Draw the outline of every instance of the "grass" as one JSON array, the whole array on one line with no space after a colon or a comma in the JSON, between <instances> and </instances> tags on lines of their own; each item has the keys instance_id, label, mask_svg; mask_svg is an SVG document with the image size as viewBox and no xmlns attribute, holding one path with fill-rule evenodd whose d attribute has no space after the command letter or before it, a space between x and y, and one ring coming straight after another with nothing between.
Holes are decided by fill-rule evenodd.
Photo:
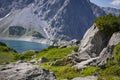
<instances>
[{"instance_id":1,"label":"grass","mask_svg":"<svg viewBox=\"0 0 120 80\"><path fill-rule=\"evenodd\" d=\"M71 80L73 78L80 76L80 71L77 71L76 68L73 68L69 65L71 64L69 64L65 66L50 66L51 64L51 62L47 62L49 63L43 63L39 65L46 69L53 71L53 74L54 72L57 78L57 80L70 79Z\"/></svg>"},{"instance_id":2,"label":"grass","mask_svg":"<svg viewBox=\"0 0 120 80\"><path fill-rule=\"evenodd\" d=\"M108 63L104 66L107 66L103 69L97 67L91 66L90 66L80 71L79 71L75 68L71 67L71 60L67 57L72 51L73 50L78 50L78 47L70 47L64 48L50 47L45 49L41 51L36 53L33 51L28 51L22 54L16 54L16 52L12 49L8 47L4 44L0 43L0 64L7 62L9 62L17 60L24 60L39 59L43 57L44 57L50 60L49 62L45 63L37 64L40 66L46 69L53 71L57 78L57 80L61 80L66 79L71 80L73 78L83 76L89 76L93 75L97 73L99 73L99 80L120 80L120 43L117 45L115 47L113 51L114 57L113 59L108 61ZM51 65L54 63L56 63L55 65ZM37 57L32 57L35 56Z\"/></svg>"},{"instance_id":3,"label":"grass","mask_svg":"<svg viewBox=\"0 0 120 80\"><path fill-rule=\"evenodd\" d=\"M98 80L120 80L120 77L119 76L107 75L105 76L99 76Z\"/></svg>"},{"instance_id":4,"label":"grass","mask_svg":"<svg viewBox=\"0 0 120 80\"><path fill-rule=\"evenodd\" d=\"M77 48L79 47L72 47L64 48L60 48L52 47L54 48L50 48L42 50L37 56L37 59L40 59L42 57L48 58L49 60L53 61L64 58L66 56L72 52L72 50L76 49Z\"/></svg>"},{"instance_id":5,"label":"grass","mask_svg":"<svg viewBox=\"0 0 120 80\"><path fill-rule=\"evenodd\" d=\"M119 65L120 61L120 43L117 45L116 45L113 51L114 53L114 57L115 63L116 61Z\"/></svg>"},{"instance_id":6,"label":"grass","mask_svg":"<svg viewBox=\"0 0 120 80\"><path fill-rule=\"evenodd\" d=\"M116 45L113 51L114 59L108 61L107 65L106 63L106 68L102 70L101 70L100 74L101 73L99 77L99 80L120 80L120 43L117 45Z\"/></svg>"},{"instance_id":7,"label":"grass","mask_svg":"<svg viewBox=\"0 0 120 80\"><path fill-rule=\"evenodd\" d=\"M36 56L36 55L35 51L31 50L29 51L27 51L21 54L16 54L14 58L16 60L24 60L29 61L35 58L32 56Z\"/></svg>"},{"instance_id":8,"label":"grass","mask_svg":"<svg viewBox=\"0 0 120 80\"><path fill-rule=\"evenodd\" d=\"M8 62L13 62L14 60L14 54L16 53L12 52L0 52L0 64Z\"/></svg>"},{"instance_id":9,"label":"grass","mask_svg":"<svg viewBox=\"0 0 120 80\"><path fill-rule=\"evenodd\" d=\"M54 47L50 47L48 48L43 50L37 55L37 59L42 58L40 57L44 57L50 60L50 62L39 64L41 66L46 69L50 70L54 72L57 78L57 80L69 79L73 79L72 78L80 76L80 71L77 71L76 68L72 68L70 65L70 61L71 62L66 56L67 56L73 51L71 50L76 50L79 48L77 47L60 48ZM56 65L55 66L51 66L52 63L56 63Z\"/></svg>"},{"instance_id":10,"label":"grass","mask_svg":"<svg viewBox=\"0 0 120 80\"><path fill-rule=\"evenodd\" d=\"M91 66L90 66L86 68L80 72L82 76L90 76L91 74L91 76L97 73L99 73L99 72L101 69L97 67Z\"/></svg>"},{"instance_id":11,"label":"grass","mask_svg":"<svg viewBox=\"0 0 120 80\"><path fill-rule=\"evenodd\" d=\"M10 48L6 45L5 44L0 42L0 64L7 63L5 62L10 62L14 61L14 57L16 53L17 54L15 50L14 52L14 50Z\"/></svg>"}]
</instances>

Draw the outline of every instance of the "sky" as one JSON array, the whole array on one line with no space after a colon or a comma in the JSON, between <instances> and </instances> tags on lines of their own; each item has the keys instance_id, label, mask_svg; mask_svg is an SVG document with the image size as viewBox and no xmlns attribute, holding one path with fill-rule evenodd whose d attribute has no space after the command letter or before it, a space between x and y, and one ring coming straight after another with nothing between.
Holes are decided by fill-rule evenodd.
<instances>
[{"instance_id":1,"label":"sky","mask_svg":"<svg viewBox=\"0 0 120 80\"><path fill-rule=\"evenodd\" d=\"M100 6L105 7L111 7L120 9L120 0L89 0L92 2Z\"/></svg>"}]
</instances>

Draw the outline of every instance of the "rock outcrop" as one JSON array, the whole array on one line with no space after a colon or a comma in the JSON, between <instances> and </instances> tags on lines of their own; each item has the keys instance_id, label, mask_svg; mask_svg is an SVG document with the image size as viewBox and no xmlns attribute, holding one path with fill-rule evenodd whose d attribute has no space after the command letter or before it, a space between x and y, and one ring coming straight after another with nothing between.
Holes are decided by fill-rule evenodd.
<instances>
[{"instance_id":1,"label":"rock outcrop","mask_svg":"<svg viewBox=\"0 0 120 80\"><path fill-rule=\"evenodd\" d=\"M107 45L107 41L109 40L109 37L105 35L105 34L100 31L99 30L95 25L95 23L86 33L83 38L81 42L81 44L79 50L80 55L85 54L89 55L88 58L89 60L89 58L93 58L99 55L99 54L103 48Z\"/></svg>"},{"instance_id":2,"label":"rock outcrop","mask_svg":"<svg viewBox=\"0 0 120 80\"><path fill-rule=\"evenodd\" d=\"M82 69L88 66L88 65L99 66L103 66L107 61L108 60L112 58L113 58L113 54L112 54L114 46L118 44L120 41L120 33L118 32L113 34L112 37L107 35L104 35L106 34L100 31L99 30L96 26L95 23L86 33L81 42L80 47L78 52L74 52L68 57L73 60L73 66L74 64L77 68L78 66L78 69Z\"/></svg>"},{"instance_id":3,"label":"rock outcrop","mask_svg":"<svg viewBox=\"0 0 120 80\"><path fill-rule=\"evenodd\" d=\"M72 79L73 80L98 80L97 76L89 76L85 77L80 77Z\"/></svg>"},{"instance_id":4,"label":"rock outcrop","mask_svg":"<svg viewBox=\"0 0 120 80\"><path fill-rule=\"evenodd\" d=\"M57 46L59 46L59 48L63 48L73 46L79 46L80 44L80 40L74 39L70 41L66 41L62 44L58 44L60 43L58 42Z\"/></svg>"},{"instance_id":5,"label":"rock outcrop","mask_svg":"<svg viewBox=\"0 0 120 80\"><path fill-rule=\"evenodd\" d=\"M99 62L99 66L100 66L106 63L107 61L108 60L112 58L113 58L113 50L116 44L117 45L119 42L120 44L120 32L115 32L117 33L114 33L110 39L108 44L101 52L99 58L100 59Z\"/></svg>"},{"instance_id":6,"label":"rock outcrop","mask_svg":"<svg viewBox=\"0 0 120 80\"><path fill-rule=\"evenodd\" d=\"M55 76L52 72L44 69L38 66L33 65L29 63L24 62L22 63L23 62L19 62L15 64L9 64L5 66L0 66L0 80L55 80L56 77Z\"/></svg>"}]
</instances>

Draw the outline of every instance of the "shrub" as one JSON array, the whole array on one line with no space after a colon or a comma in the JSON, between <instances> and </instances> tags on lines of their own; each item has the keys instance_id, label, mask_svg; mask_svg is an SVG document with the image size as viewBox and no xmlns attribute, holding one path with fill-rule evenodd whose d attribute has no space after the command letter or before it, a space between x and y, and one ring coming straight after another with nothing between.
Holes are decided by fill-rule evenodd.
<instances>
[{"instance_id":1,"label":"shrub","mask_svg":"<svg viewBox=\"0 0 120 80\"><path fill-rule=\"evenodd\" d=\"M0 46L8 46L4 43L0 42Z\"/></svg>"},{"instance_id":2,"label":"shrub","mask_svg":"<svg viewBox=\"0 0 120 80\"><path fill-rule=\"evenodd\" d=\"M105 32L105 33L110 35L114 33L115 32L120 31L120 17L113 16L112 14L108 14L110 15L100 17L95 20L96 25L99 29L101 31Z\"/></svg>"},{"instance_id":3,"label":"shrub","mask_svg":"<svg viewBox=\"0 0 120 80\"><path fill-rule=\"evenodd\" d=\"M28 51L24 53L20 54L16 54L14 58L16 60L31 60L33 58L31 57L35 55L35 52L31 50L32 51Z\"/></svg>"},{"instance_id":4,"label":"shrub","mask_svg":"<svg viewBox=\"0 0 120 80\"><path fill-rule=\"evenodd\" d=\"M74 50L76 52L78 52L79 48L80 47L75 47Z\"/></svg>"}]
</instances>

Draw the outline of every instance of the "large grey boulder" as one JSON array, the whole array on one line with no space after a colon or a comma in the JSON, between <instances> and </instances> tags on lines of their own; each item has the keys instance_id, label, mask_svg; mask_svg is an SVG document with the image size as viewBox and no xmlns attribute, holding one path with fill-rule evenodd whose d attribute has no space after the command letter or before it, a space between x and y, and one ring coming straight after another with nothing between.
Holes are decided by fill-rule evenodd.
<instances>
[{"instance_id":1,"label":"large grey boulder","mask_svg":"<svg viewBox=\"0 0 120 80\"><path fill-rule=\"evenodd\" d=\"M85 61L92 58L98 57L100 53L103 49L105 47L106 47L107 44L110 37L105 35L105 34L100 31L99 30L96 26L95 24L89 29L88 30L85 34L82 40L81 41L80 47L78 52L77 53L75 52L72 53L73 55L69 57L74 57L73 60L79 63L82 61ZM73 54L78 54L76 55Z\"/></svg>"},{"instance_id":2,"label":"large grey boulder","mask_svg":"<svg viewBox=\"0 0 120 80\"><path fill-rule=\"evenodd\" d=\"M81 42L80 47L78 52L74 52L68 57L73 60L73 65L77 67L79 69L83 69L90 65L95 66L104 66L107 62L109 59L113 58L113 50L116 44L117 45L120 41L120 32L117 32L115 33L111 36L106 36L105 33L102 32L96 27L95 23L86 33Z\"/></svg>"},{"instance_id":3,"label":"large grey boulder","mask_svg":"<svg viewBox=\"0 0 120 80\"><path fill-rule=\"evenodd\" d=\"M0 80L54 80L56 78L54 74L50 71L44 69L38 66L33 65L29 63L18 63L16 64L11 64L4 66L0 66Z\"/></svg>"},{"instance_id":4,"label":"large grey boulder","mask_svg":"<svg viewBox=\"0 0 120 80\"><path fill-rule=\"evenodd\" d=\"M81 42L80 49L79 48L79 53L80 55L84 54L88 54L88 56L89 54L88 59L91 58L98 56L102 49L107 45L107 41L109 40L109 37L105 35L105 34L100 31L99 30L96 26L95 23L85 34Z\"/></svg>"}]
</instances>

